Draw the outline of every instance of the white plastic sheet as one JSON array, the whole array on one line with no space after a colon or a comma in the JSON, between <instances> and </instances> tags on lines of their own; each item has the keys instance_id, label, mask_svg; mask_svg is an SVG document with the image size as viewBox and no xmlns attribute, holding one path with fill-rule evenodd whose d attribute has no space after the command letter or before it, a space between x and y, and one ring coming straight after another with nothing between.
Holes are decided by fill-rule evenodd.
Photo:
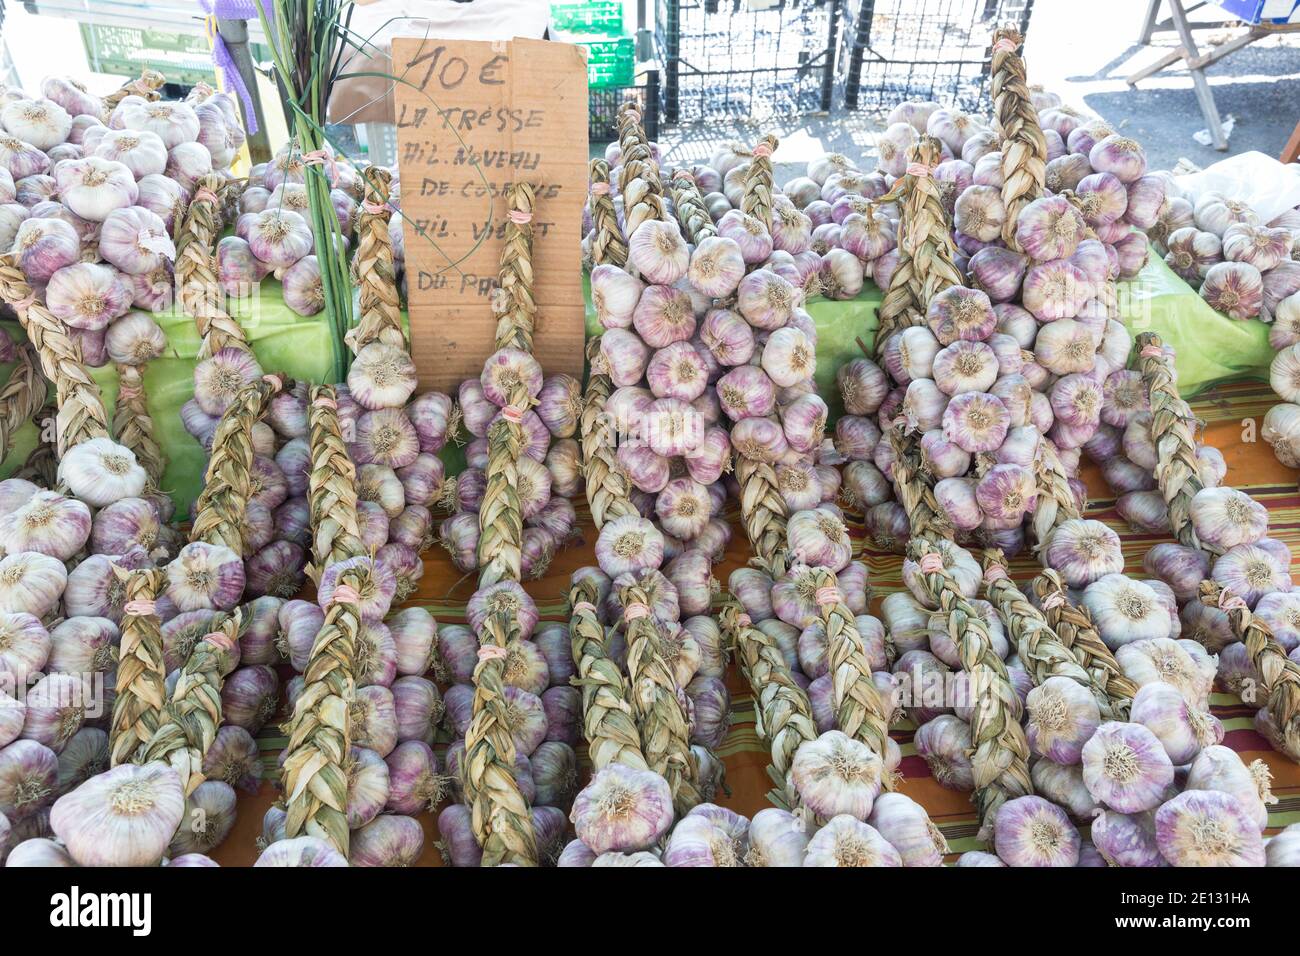
<instances>
[{"instance_id":1,"label":"white plastic sheet","mask_svg":"<svg viewBox=\"0 0 1300 956\"><path fill-rule=\"evenodd\" d=\"M1194 204L1200 197L1211 192L1218 192L1231 199L1247 203L1260 217L1262 222L1268 222L1285 211L1300 205L1300 175L1294 165L1285 165L1272 157L1257 151L1250 151L1220 161L1196 173L1180 177L1175 181L1185 197Z\"/></svg>"}]
</instances>

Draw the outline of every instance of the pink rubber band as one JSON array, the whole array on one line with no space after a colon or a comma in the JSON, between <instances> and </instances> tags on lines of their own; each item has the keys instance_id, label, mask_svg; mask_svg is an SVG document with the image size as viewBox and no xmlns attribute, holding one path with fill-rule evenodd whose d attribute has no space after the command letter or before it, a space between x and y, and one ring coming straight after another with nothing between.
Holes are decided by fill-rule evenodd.
<instances>
[{"instance_id":1,"label":"pink rubber band","mask_svg":"<svg viewBox=\"0 0 1300 956\"><path fill-rule=\"evenodd\" d=\"M532 222L532 213L520 210L510 210L507 215L511 222L517 225L524 225Z\"/></svg>"},{"instance_id":2,"label":"pink rubber band","mask_svg":"<svg viewBox=\"0 0 1300 956\"><path fill-rule=\"evenodd\" d=\"M1051 610L1065 605L1065 597L1061 591L1053 591L1044 596L1041 603L1043 610Z\"/></svg>"},{"instance_id":3,"label":"pink rubber band","mask_svg":"<svg viewBox=\"0 0 1300 956\"><path fill-rule=\"evenodd\" d=\"M624 619L628 621L636 620L650 615L650 610L648 606L639 602L635 602L627 605L624 610Z\"/></svg>"},{"instance_id":4,"label":"pink rubber band","mask_svg":"<svg viewBox=\"0 0 1300 956\"><path fill-rule=\"evenodd\" d=\"M378 215L389 211L390 206L386 203L375 203L365 199L361 204L362 210L367 213L373 215Z\"/></svg>"},{"instance_id":5,"label":"pink rubber band","mask_svg":"<svg viewBox=\"0 0 1300 956\"><path fill-rule=\"evenodd\" d=\"M31 308L36 300L35 292L29 292L28 295L12 303L12 306L15 311L25 311Z\"/></svg>"},{"instance_id":6,"label":"pink rubber band","mask_svg":"<svg viewBox=\"0 0 1300 956\"><path fill-rule=\"evenodd\" d=\"M322 395L313 400L314 407L337 410L337 402L333 399Z\"/></svg>"},{"instance_id":7,"label":"pink rubber band","mask_svg":"<svg viewBox=\"0 0 1300 956\"><path fill-rule=\"evenodd\" d=\"M929 552L921 556L918 563L921 571L926 574L934 574L942 572L944 569L943 557L938 552Z\"/></svg>"},{"instance_id":8,"label":"pink rubber band","mask_svg":"<svg viewBox=\"0 0 1300 956\"><path fill-rule=\"evenodd\" d=\"M595 196L606 196L611 192L610 184L606 182L600 182L598 183L592 183L590 189L590 193Z\"/></svg>"},{"instance_id":9,"label":"pink rubber band","mask_svg":"<svg viewBox=\"0 0 1300 956\"><path fill-rule=\"evenodd\" d=\"M762 143L755 146L752 151L753 157L765 158L770 156L772 152L771 146L765 143Z\"/></svg>"},{"instance_id":10,"label":"pink rubber band","mask_svg":"<svg viewBox=\"0 0 1300 956\"><path fill-rule=\"evenodd\" d=\"M128 401L136 399L142 395L142 390L139 386L122 384L119 386L118 397L118 401Z\"/></svg>"},{"instance_id":11,"label":"pink rubber band","mask_svg":"<svg viewBox=\"0 0 1300 956\"><path fill-rule=\"evenodd\" d=\"M342 603L360 604L360 595L357 590L346 584L339 584L334 589L328 601L329 606L336 605Z\"/></svg>"},{"instance_id":12,"label":"pink rubber band","mask_svg":"<svg viewBox=\"0 0 1300 956\"><path fill-rule=\"evenodd\" d=\"M816 589L815 598L818 605L823 607L836 604L843 603L843 593L838 587L832 586L827 586Z\"/></svg>"},{"instance_id":13,"label":"pink rubber band","mask_svg":"<svg viewBox=\"0 0 1300 956\"><path fill-rule=\"evenodd\" d=\"M133 600L126 603L123 608L124 613L135 616L150 616L154 615L156 606L154 601L148 600Z\"/></svg>"},{"instance_id":14,"label":"pink rubber band","mask_svg":"<svg viewBox=\"0 0 1300 956\"><path fill-rule=\"evenodd\" d=\"M1159 346L1153 344L1149 344L1141 349L1139 355L1144 358L1159 358L1164 356L1164 350Z\"/></svg>"},{"instance_id":15,"label":"pink rubber band","mask_svg":"<svg viewBox=\"0 0 1300 956\"><path fill-rule=\"evenodd\" d=\"M479 661L482 662L493 660L503 660L508 657L508 653L505 648L494 644L486 644L479 647L477 654Z\"/></svg>"},{"instance_id":16,"label":"pink rubber band","mask_svg":"<svg viewBox=\"0 0 1300 956\"><path fill-rule=\"evenodd\" d=\"M504 419L514 424L521 424L523 418L524 410L514 405L507 405L502 410L501 414Z\"/></svg>"},{"instance_id":17,"label":"pink rubber band","mask_svg":"<svg viewBox=\"0 0 1300 956\"><path fill-rule=\"evenodd\" d=\"M269 384L275 392L281 391L283 387L283 379L278 375L268 373L262 376L262 380Z\"/></svg>"},{"instance_id":18,"label":"pink rubber band","mask_svg":"<svg viewBox=\"0 0 1300 956\"><path fill-rule=\"evenodd\" d=\"M322 149L304 153L302 159L304 165L322 166L326 168L331 185L337 181L338 177L336 160Z\"/></svg>"},{"instance_id":19,"label":"pink rubber band","mask_svg":"<svg viewBox=\"0 0 1300 956\"><path fill-rule=\"evenodd\" d=\"M1225 612L1244 610L1250 609L1245 601L1230 590L1225 588L1220 593L1218 602L1219 608Z\"/></svg>"},{"instance_id":20,"label":"pink rubber band","mask_svg":"<svg viewBox=\"0 0 1300 956\"><path fill-rule=\"evenodd\" d=\"M737 616L737 622L740 627L748 627L752 626L752 618L746 613L742 613Z\"/></svg>"},{"instance_id":21,"label":"pink rubber band","mask_svg":"<svg viewBox=\"0 0 1300 956\"><path fill-rule=\"evenodd\" d=\"M1014 52L1017 45L1014 41L1006 37L997 40L992 47L994 53L999 53Z\"/></svg>"},{"instance_id":22,"label":"pink rubber band","mask_svg":"<svg viewBox=\"0 0 1300 956\"><path fill-rule=\"evenodd\" d=\"M199 187L191 200L191 204L198 202L206 202L215 205L219 205L219 200L215 192L205 187Z\"/></svg>"},{"instance_id":23,"label":"pink rubber band","mask_svg":"<svg viewBox=\"0 0 1300 956\"><path fill-rule=\"evenodd\" d=\"M908 164L906 171L907 174L919 178L929 178L931 174L931 170L926 164L918 162L913 162Z\"/></svg>"},{"instance_id":24,"label":"pink rubber band","mask_svg":"<svg viewBox=\"0 0 1300 956\"><path fill-rule=\"evenodd\" d=\"M1007 579L1009 576L1005 568L1000 565L994 564L987 567L983 573L983 579L987 584L991 584L996 581Z\"/></svg>"},{"instance_id":25,"label":"pink rubber band","mask_svg":"<svg viewBox=\"0 0 1300 956\"><path fill-rule=\"evenodd\" d=\"M596 606L590 602L586 601L580 601L574 604L573 609L573 614L584 613L588 613L595 615L597 611Z\"/></svg>"}]
</instances>

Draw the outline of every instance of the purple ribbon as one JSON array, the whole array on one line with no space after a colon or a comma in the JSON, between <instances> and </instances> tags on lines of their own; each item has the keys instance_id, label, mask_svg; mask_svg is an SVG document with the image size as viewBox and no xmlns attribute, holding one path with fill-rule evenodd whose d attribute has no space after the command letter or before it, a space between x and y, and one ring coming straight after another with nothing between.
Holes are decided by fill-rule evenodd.
<instances>
[{"instance_id":1,"label":"purple ribbon","mask_svg":"<svg viewBox=\"0 0 1300 956\"><path fill-rule=\"evenodd\" d=\"M248 130L250 134L258 132L255 108L250 94L227 46L218 30L213 30L213 51L212 58L214 65L222 69L227 83L232 87L243 103ZM208 14L220 19L243 20L257 20L259 15L255 0L199 0L200 7ZM269 8L267 0L262 1Z\"/></svg>"}]
</instances>

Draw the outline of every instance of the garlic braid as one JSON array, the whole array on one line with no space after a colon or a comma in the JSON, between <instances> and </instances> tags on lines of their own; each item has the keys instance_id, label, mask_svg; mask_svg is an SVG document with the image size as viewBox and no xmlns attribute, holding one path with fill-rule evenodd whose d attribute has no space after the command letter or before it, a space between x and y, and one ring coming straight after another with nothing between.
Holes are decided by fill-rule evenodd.
<instances>
[{"instance_id":1,"label":"garlic braid","mask_svg":"<svg viewBox=\"0 0 1300 956\"><path fill-rule=\"evenodd\" d=\"M659 650L660 637L658 627L649 611L647 593L637 584L619 588L619 598L624 610L627 644L627 665L633 708L641 734L647 765L668 782L677 814L684 815L703 800L698 787L698 768L690 747L690 730L675 678Z\"/></svg>"},{"instance_id":2,"label":"garlic braid","mask_svg":"<svg viewBox=\"0 0 1300 956\"><path fill-rule=\"evenodd\" d=\"M587 355L590 367L580 420L580 449L582 454L584 487L595 528L599 531L610 518L640 514L630 500L631 486L629 479L616 457L614 428L605 412L605 404L612 392L612 383L605 369L599 346L601 340L597 337L588 342Z\"/></svg>"},{"instance_id":3,"label":"garlic braid","mask_svg":"<svg viewBox=\"0 0 1300 956\"><path fill-rule=\"evenodd\" d=\"M0 394L0 462L5 459L12 447L14 433L27 422L35 417L44 403L47 393L47 386L37 367L37 359L33 349L29 343L21 343L17 348L16 364Z\"/></svg>"},{"instance_id":4,"label":"garlic braid","mask_svg":"<svg viewBox=\"0 0 1300 956\"><path fill-rule=\"evenodd\" d=\"M137 461L147 472L151 488L154 492L160 487L167 460L155 435L154 421L150 415L144 390L143 365L116 363L115 367L118 375L119 389L112 422L113 438L135 454Z\"/></svg>"},{"instance_id":5,"label":"garlic braid","mask_svg":"<svg viewBox=\"0 0 1300 956\"><path fill-rule=\"evenodd\" d=\"M1086 608L1076 605L1069 600L1067 589L1058 572L1049 568L1035 578L1031 586L1047 623L1088 673L1092 691L1099 703L1102 715L1114 720L1127 721L1133 699L1138 689L1136 684L1123 674L1114 656L1097 631Z\"/></svg>"},{"instance_id":6,"label":"garlic braid","mask_svg":"<svg viewBox=\"0 0 1300 956\"><path fill-rule=\"evenodd\" d=\"M1015 29L1003 28L995 31L991 67L991 88L995 127L1001 138L1001 170L1003 181L1001 196L1007 212L1003 226L1003 241L1014 251L1021 251L1015 234L1020 210L1043 194L1047 159L1047 145L1034 108L1026 78L1025 62L1019 51L1024 40Z\"/></svg>"},{"instance_id":7,"label":"garlic braid","mask_svg":"<svg viewBox=\"0 0 1300 956\"><path fill-rule=\"evenodd\" d=\"M231 347L249 350L247 338L241 326L226 310L224 293L218 280L215 257L215 245L221 229L222 215L220 194L224 180L219 175L211 174L199 178L196 191L177 233L175 265L174 269L179 302L184 311L194 319L202 340L197 358L201 361L224 348Z\"/></svg>"},{"instance_id":8,"label":"garlic braid","mask_svg":"<svg viewBox=\"0 0 1300 956\"><path fill-rule=\"evenodd\" d=\"M285 379L277 376L266 376L261 380L251 383L240 389L231 405L222 416L216 428L202 492L194 508L195 516L189 537L191 542L201 541L230 548L237 554L244 556L244 522L247 503L252 493L252 473L254 457L252 442L253 427L265 416L272 397L285 386Z\"/></svg>"},{"instance_id":9,"label":"garlic braid","mask_svg":"<svg viewBox=\"0 0 1300 956\"><path fill-rule=\"evenodd\" d=\"M961 274L954 262L956 250L950 232L948 217L939 188L931 176L941 157L940 141L930 136L922 136L909 152L909 162L898 241L898 262L879 310L879 324L874 341L882 344L891 334L907 326L924 324L926 309L934 295L952 286L964 284Z\"/></svg>"},{"instance_id":10,"label":"garlic braid","mask_svg":"<svg viewBox=\"0 0 1300 956\"><path fill-rule=\"evenodd\" d=\"M718 235L717 230L705 206L697 184L689 170L679 169L672 174L669 184L669 189L673 199L676 215L688 242L697 245L704 239Z\"/></svg>"},{"instance_id":11,"label":"garlic braid","mask_svg":"<svg viewBox=\"0 0 1300 956\"><path fill-rule=\"evenodd\" d=\"M167 82L165 76L156 70L144 67L139 78L128 81L116 90L104 97L103 101L105 122L120 102L128 96L135 95L150 101L156 101L161 98L157 91Z\"/></svg>"},{"instance_id":12,"label":"garlic braid","mask_svg":"<svg viewBox=\"0 0 1300 956\"><path fill-rule=\"evenodd\" d=\"M154 602L164 589L166 575L159 569L124 571L114 567L114 574L125 581L126 603L121 625L121 637L115 687L116 693L109 731L110 762L113 767L126 762L141 762L144 747L157 729L166 697L165 681L166 675L159 617L154 608Z\"/></svg>"},{"instance_id":13,"label":"garlic braid","mask_svg":"<svg viewBox=\"0 0 1300 956\"><path fill-rule=\"evenodd\" d=\"M642 223L650 219L661 220L666 219L663 203L663 190L658 168L641 124L641 114L634 103L626 103L620 108L618 120L621 151L619 188L624 200L624 236L631 237Z\"/></svg>"},{"instance_id":14,"label":"garlic braid","mask_svg":"<svg viewBox=\"0 0 1300 956\"><path fill-rule=\"evenodd\" d=\"M20 468L15 471L12 476L29 480L43 488L52 489L58 484L57 473L56 446L53 440L47 441L45 437L46 422L56 422L57 410L53 404L43 404L34 416L34 423L38 432L38 441Z\"/></svg>"},{"instance_id":15,"label":"garlic braid","mask_svg":"<svg viewBox=\"0 0 1300 956\"><path fill-rule=\"evenodd\" d=\"M573 682L582 691L583 734L588 743L588 752L595 771L614 761L637 769L649 769L641 746L640 734L633 716L628 683L614 660L609 656L605 633L594 609L599 598L597 586L591 580L579 580L569 591L571 649L577 672Z\"/></svg>"},{"instance_id":16,"label":"garlic braid","mask_svg":"<svg viewBox=\"0 0 1300 956\"><path fill-rule=\"evenodd\" d=\"M753 156L746 174L744 191L742 197L741 208L744 213L760 220L770 233L772 227L774 176L771 155L779 144L777 137L768 133L753 150Z\"/></svg>"},{"instance_id":17,"label":"garlic braid","mask_svg":"<svg viewBox=\"0 0 1300 956\"><path fill-rule=\"evenodd\" d=\"M58 411L56 416L57 452L59 458L69 449L87 440L109 436L107 415L98 386L89 375L83 363L79 346L72 340L64 323L41 302L16 264L15 254L0 255L0 297L13 308L39 358L44 377L55 385Z\"/></svg>"},{"instance_id":18,"label":"garlic braid","mask_svg":"<svg viewBox=\"0 0 1300 956\"><path fill-rule=\"evenodd\" d=\"M318 583L320 574L330 565L365 553L358 526L356 471L342 438L336 410L336 394L333 386L324 385L311 388L308 407L309 439L313 466L309 474L308 500L311 526L313 563L308 565L307 574Z\"/></svg>"},{"instance_id":19,"label":"garlic braid","mask_svg":"<svg viewBox=\"0 0 1300 956\"><path fill-rule=\"evenodd\" d=\"M502 250L498 286L493 294L500 304L494 303L494 311L498 316L496 335L496 349L511 348L532 352L537 308L534 297L532 251L533 228L531 222L536 201L534 186L527 183L512 183L507 192L508 217L505 226L505 238Z\"/></svg>"},{"instance_id":20,"label":"garlic braid","mask_svg":"<svg viewBox=\"0 0 1300 956\"><path fill-rule=\"evenodd\" d=\"M400 297L391 237L389 231L392 210L388 203L392 176L386 168L371 165L364 172L365 198L359 211L357 223L358 245L352 261L352 280L359 290L358 324L344 335L345 342L354 354L370 342L379 341L406 350L406 339L402 327Z\"/></svg>"},{"instance_id":21,"label":"garlic braid","mask_svg":"<svg viewBox=\"0 0 1300 956\"><path fill-rule=\"evenodd\" d=\"M963 670L968 672L977 698L971 719L972 759L976 781L975 800L981 824L980 837L989 839L997 810L1008 800L1034 792L1028 770L1029 747L1020 721L1022 707L1001 659L995 652L985 623L942 566L927 570L924 565L940 539L951 539L951 531L936 504L933 492L921 476L918 452L908 446L899 425L887 433L895 452L894 475L899 499L909 516L913 534L908 555L923 566L920 580L931 603L945 615L948 633L959 653Z\"/></svg>"},{"instance_id":22,"label":"garlic braid","mask_svg":"<svg viewBox=\"0 0 1300 956\"><path fill-rule=\"evenodd\" d=\"M740 668L754 695L756 733L768 742L770 761L767 772L775 787L767 793L768 800L779 808L793 811L800 806L800 798L790 776L794 755L803 743L817 739L818 733L807 693L796 682L781 650L774 639L752 624L735 598L727 597L718 615L723 629L738 652Z\"/></svg>"},{"instance_id":23,"label":"garlic braid","mask_svg":"<svg viewBox=\"0 0 1300 956\"><path fill-rule=\"evenodd\" d=\"M617 214L610 192L610 172L608 162L603 159L592 159L589 167L590 195L589 203L594 227L594 236L591 248L592 261L596 265L609 263L620 267L626 265L628 253L627 243L618 223Z\"/></svg>"}]
</instances>

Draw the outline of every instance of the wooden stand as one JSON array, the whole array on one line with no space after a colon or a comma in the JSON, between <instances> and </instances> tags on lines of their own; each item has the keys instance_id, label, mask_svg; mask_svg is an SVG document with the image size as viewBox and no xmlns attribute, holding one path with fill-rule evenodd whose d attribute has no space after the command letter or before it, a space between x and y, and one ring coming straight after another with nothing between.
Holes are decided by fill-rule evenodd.
<instances>
[{"instance_id":1,"label":"wooden stand","mask_svg":"<svg viewBox=\"0 0 1300 956\"><path fill-rule=\"evenodd\" d=\"M1185 5L1183 0L1165 0L1169 9L1169 19L1164 21L1158 19L1161 0L1149 0L1138 42L1144 46L1149 45L1154 33L1176 31L1180 45L1152 63L1125 78L1130 87L1182 60L1192 77L1195 93L1216 150L1226 151L1229 145L1222 131L1218 110L1204 70L1227 55L1264 37L1300 31L1300 24L1248 24L1246 32L1204 53L1200 53L1193 35L1193 29L1218 28L1220 24L1190 24L1186 14L1208 5L1204 2L1195 2ZM1296 146L1294 138L1289 148Z\"/></svg>"}]
</instances>

